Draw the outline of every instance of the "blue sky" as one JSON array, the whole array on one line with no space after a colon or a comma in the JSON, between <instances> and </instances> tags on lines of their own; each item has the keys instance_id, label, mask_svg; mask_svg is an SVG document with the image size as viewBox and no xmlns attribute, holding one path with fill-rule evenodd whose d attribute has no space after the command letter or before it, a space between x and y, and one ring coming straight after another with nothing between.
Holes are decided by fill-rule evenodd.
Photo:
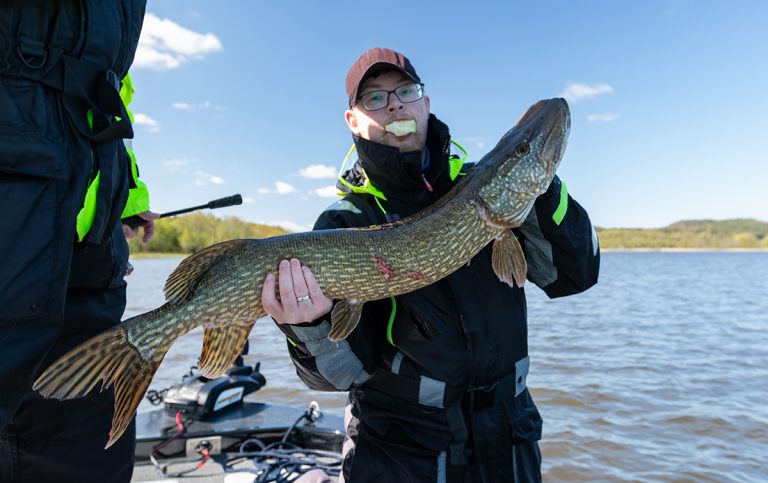
<instances>
[{"instance_id":1,"label":"blue sky","mask_svg":"<svg viewBox=\"0 0 768 483\"><path fill-rule=\"evenodd\" d=\"M479 160L531 104L542 98L565 96L571 100L572 124L570 139L559 173L573 195L590 213L594 224L603 227L659 227L683 219L750 217L768 221L768 99L768 2L685 0L398 2L241 1L149 0L142 37L132 72L137 91L131 108L137 114L135 146L143 179L149 184L154 211L169 211L240 192L247 201L242 206L218 210L219 215L307 230L321 211L335 200L331 186L352 140L342 116L347 103L343 80L350 65L366 49L376 46L398 49L410 58L425 84L433 112L451 127L452 136L469 150L471 160Z\"/></svg>"}]
</instances>

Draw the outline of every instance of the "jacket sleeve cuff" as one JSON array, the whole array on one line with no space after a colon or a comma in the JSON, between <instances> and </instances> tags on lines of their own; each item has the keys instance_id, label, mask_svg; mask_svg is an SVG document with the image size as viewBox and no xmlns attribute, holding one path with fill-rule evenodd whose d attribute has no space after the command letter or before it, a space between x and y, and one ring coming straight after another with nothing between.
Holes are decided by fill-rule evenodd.
<instances>
[{"instance_id":1,"label":"jacket sleeve cuff","mask_svg":"<svg viewBox=\"0 0 768 483\"><path fill-rule=\"evenodd\" d=\"M305 343L314 341L326 338L330 332L331 325L327 315L312 321L299 324L280 324L275 322L279 329L289 338Z\"/></svg>"}]
</instances>

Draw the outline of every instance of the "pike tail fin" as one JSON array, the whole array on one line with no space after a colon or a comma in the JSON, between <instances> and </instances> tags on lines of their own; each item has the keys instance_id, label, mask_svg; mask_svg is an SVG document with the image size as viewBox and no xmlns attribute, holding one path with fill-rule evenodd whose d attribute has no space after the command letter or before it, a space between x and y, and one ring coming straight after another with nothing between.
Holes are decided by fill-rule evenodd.
<instances>
[{"instance_id":1,"label":"pike tail fin","mask_svg":"<svg viewBox=\"0 0 768 483\"><path fill-rule=\"evenodd\" d=\"M92 338L66 353L44 371L34 383L33 388L45 397L65 400L84 396L101 382L101 391L115 385L115 403L112 424L106 449L118 440L128 426L168 348L162 351L150 360L146 360L142 354L128 339L126 322Z\"/></svg>"}]
</instances>

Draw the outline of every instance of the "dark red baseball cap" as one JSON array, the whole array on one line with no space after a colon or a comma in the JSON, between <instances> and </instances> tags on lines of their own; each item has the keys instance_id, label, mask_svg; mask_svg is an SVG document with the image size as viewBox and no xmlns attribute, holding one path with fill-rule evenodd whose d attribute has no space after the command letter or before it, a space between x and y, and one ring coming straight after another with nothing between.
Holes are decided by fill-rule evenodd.
<instances>
[{"instance_id":1,"label":"dark red baseball cap","mask_svg":"<svg viewBox=\"0 0 768 483\"><path fill-rule=\"evenodd\" d=\"M347 74L345 84L350 107L354 104L357 97L358 89L367 78L375 74L384 70L393 69L399 70L415 82L421 82L421 81L409 59L402 54L390 49L382 48L372 48L361 55L350 68Z\"/></svg>"}]
</instances>

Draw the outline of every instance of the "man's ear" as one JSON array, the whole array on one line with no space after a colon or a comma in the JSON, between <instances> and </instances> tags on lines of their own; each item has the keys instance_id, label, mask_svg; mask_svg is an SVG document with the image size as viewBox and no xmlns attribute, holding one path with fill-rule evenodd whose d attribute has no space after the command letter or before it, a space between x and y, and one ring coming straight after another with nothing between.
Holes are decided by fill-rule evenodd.
<instances>
[{"instance_id":1,"label":"man's ear","mask_svg":"<svg viewBox=\"0 0 768 483\"><path fill-rule=\"evenodd\" d=\"M360 136L359 130L359 126L357 120L356 113L351 109L345 111L345 120L348 127L352 133L356 136Z\"/></svg>"},{"instance_id":2,"label":"man's ear","mask_svg":"<svg viewBox=\"0 0 768 483\"><path fill-rule=\"evenodd\" d=\"M431 112L430 109L430 100L429 96L424 96L427 110L428 113Z\"/></svg>"}]
</instances>

